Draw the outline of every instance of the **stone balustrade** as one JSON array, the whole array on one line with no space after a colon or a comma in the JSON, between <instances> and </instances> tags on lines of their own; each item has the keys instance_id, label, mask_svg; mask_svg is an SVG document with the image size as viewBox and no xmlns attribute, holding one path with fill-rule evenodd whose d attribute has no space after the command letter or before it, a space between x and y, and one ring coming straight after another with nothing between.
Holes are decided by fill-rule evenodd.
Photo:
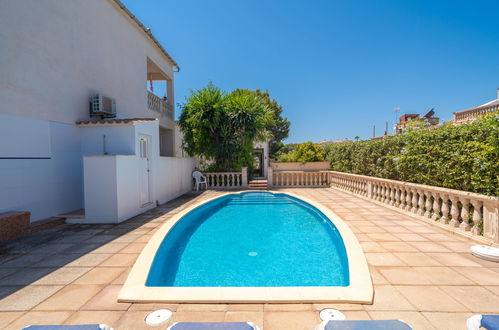
<instances>
[{"instance_id":1,"label":"stone balustrade","mask_svg":"<svg viewBox=\"0 0 499 330\"><path fill-rule=\"evenodd\" d=\"M248 184L247 179L247 168L243 168L241 172L218 172L204 173L207 183L207 188L212 189L238 189L247 188Z\"/></svg>"},{"instance_id":2,"label":"stone balustrade","mask_svg":"<svg viewBox=\"0 0 499 330\"><path fill-rule=\"evenodd\" d=\"M153 110L160 113L160 114L164 115L173 120L174 116L174 113L172 104L164 100L152 93L148 91L147 90L148 104L148 109Z\"/></svg>"},{"instance_id":3,"label":"stone balustrade","mask_svg":"<svg viewBox=\"0 0 499 330\"><path fill-rule=\"evenodd\" d=\"M476 120L478 118L485 115L490 112L499 111L499 104L491 104L474 108L453 113L453 122L456 124L460 124Z\"/></svg>"},{"instance_id":4,"label":"stone balustrade","mask_svg":"<svg viewBox=\"0 0 499 330\"><path fill-rule=\"evenodd\" d=\"M454 228L459 231L469 231L473 235L482 235L499 243L499 197L494 197L468 192L432 186L424 185L340 172L329 171L329 179L332 187L342 189L391 206L432 221L436 221L443 225Z\"/></svg>"},{"instance_id":5,"label":"stone balustrade","mask_svg":"<svg viewBox=\"0 0 499 330\"><path fill-rule=\"evenodd\" d=\"M269 186L278 187L322 187L329 186L329 171L309 171L311 172L303 171L270 171L268 175L272 175L271 180L269 180Z\"/></svg>"}]
</instances>

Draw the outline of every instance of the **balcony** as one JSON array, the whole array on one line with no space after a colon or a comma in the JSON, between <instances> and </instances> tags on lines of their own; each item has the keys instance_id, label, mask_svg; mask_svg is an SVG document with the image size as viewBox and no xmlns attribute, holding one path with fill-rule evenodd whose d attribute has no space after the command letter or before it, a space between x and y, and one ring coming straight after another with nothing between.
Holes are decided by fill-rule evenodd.
<instances>
[{"instance_id":1,"label":"balcony","mask_svg":"<svg viewBox=\"0 0 499 330\"><path fill-rule=\"evenodd\" d=\"M167 101L148 91L147 90L148 109L158 112L162 116L164 116L172 120L174 120L174 114L173 105Z\"/></svg>"},{"instance_id":2,"label":"balcony","mask_svg":"<svg viewBox=\"0 0 499 330\"><path fill-rule=\"evenodd\" d=\"M453 116L453 120L455 124L461 124L473 121L480 117L485 115L490 112L499 111L499 101L489 104L466 110L457 112L454 112Z\"/></svg>"}]
</instances>

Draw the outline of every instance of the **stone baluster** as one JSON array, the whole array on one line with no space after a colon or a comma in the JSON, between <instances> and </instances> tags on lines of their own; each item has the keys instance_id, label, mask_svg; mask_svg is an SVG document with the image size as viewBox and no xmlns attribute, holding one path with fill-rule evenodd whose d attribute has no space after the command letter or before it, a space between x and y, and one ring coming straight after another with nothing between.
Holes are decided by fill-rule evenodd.
<instances>
[{"instance_id":1,"label":"stone baluster","mask_svg":"<svg viewBox=\"0 0 499 330\"><path fill-rule=\"evenodd\" d=\"M417 214L421 216L423 216L425 212L424 208L425 202L424 198L424 194L422 190L417 190L419 197L418 201Z\"/></svg>"},{"instance_id":2,"label":"stone baluster","mask_svg":"<svg viewBox=\"0 0 499 330\"><path fill-rule=\"evenodd\" d=\"M401 187L400 190L400 198L398 207L402 209L405 209L406 203L406 192L405 187Z\"/></svg>"},{"instance_id":3,"label":"stone baluster","mask_svg":"<svg viewBox=\"0 0 499 330\"><path fill-rule=\"evenodd\" d=\"M451 195L449 198L451 202L451 206L450 213L451 216L450 225L454 227L459 227L460 224L459 219L459 214L460 216L458 205L458 198L454 196Z\"/></svg>"},{"instance_id":4,"label":"stone baluster","mask_svg":"<svg viewBox=\"0 0 499 330\"><path fill-rule=\"evenodd\" d=\"M432 208L433 208L432 220L438 220L440 216L441 206L440 200L440 196L438 193L434 192L432 192L432 195L434 199Z\"/></svg>"},{"instance_id":5,"label":"stone baluster","mask_svg":"<svg viewBox=\"0 0 499 330\"><path fill-rule=\"evenodd\" d=\"M468 232L471 228L469 221L470 220L469 215L469 203L470 203L469 199L462 199L461 202L462 203L461 216L462 221L459 227L464 230Z\"/></svg>"},{"instance_id":6,"label":"stone baluster","mask_svg":"<svg viewBox=\"0 0 499 330\"><path fill-rule=\"evenodd\" d=\"M425 209L424 216L428 218L431 218L431 213L433 202L432 204L431 197L432 196L431 192L425 191L424 194L426 199L425 202Z\"/></svg>"},{"instance_id":7,"label":"stone baluster","mask_svg":"<svg viewBox=\"0 0 499 330\"><path fill-rule=\"evenodd\" d=\"M393 206L400 207L400 203L401 193L399 187L395 186L394 201Z\"/></svg>"},{"instance_id":8,"label":"stone baluster","mask_svg":"<svg viewBox=\"0 0 499 330\"><path fill-rule=\"evenodd\" d=\"M442 195L442 203L441 207L442 217L440 218L440 222L447 224L449 221L449 212L448 199L448 195L444 195L446 194Z\"/></svg>"},{"instance_id":9,"label":"stone baluster","mask_svg":"<svg viewBox=\"0 0 499 330\"><path fill-rule=\"evenodd\" d=\"M413 193L410 189L406 188L406 202L405 209L406 211L410 211L411 209L411 204L412 198L411 194Z\"/></svg>"},{"instance_id":10,"label":"stone baluster","mask_svg":"<svg viewBox=\"0 0 499 330\"><path fill-rule=\"evenodd\" d=\"M476 235L480 235L481 234L481 230L479 226L481 224L482 216L481 208L482 206L482 202L480 201L475 200L471 200L471 204L473 205L473 215L472 219L473 223L473 227L471 229L471 233Z\"/></svg>"},{"instance_id":11,"label":"stone baluster","mask_svg":"<svg viewBox=\"0 0 499 330\"><path fill-rule=\"evenodd\" d=\"M417 190L413 189L411 189L412 195L411 203L411 207L410 211L414 213L417 213L418 209L418 194Z\"/></svg>"},{"instance_id":12,"label":"stone baluster","mask_svg":"<svg viewBox=\"0 0 499 330\"><path fill-rule=\"evenodd\" d=\"M390 186L389 203L389 205L395 205L396 202L395 197L395 188L394 186Z\"/></svg>"}]
</instances>

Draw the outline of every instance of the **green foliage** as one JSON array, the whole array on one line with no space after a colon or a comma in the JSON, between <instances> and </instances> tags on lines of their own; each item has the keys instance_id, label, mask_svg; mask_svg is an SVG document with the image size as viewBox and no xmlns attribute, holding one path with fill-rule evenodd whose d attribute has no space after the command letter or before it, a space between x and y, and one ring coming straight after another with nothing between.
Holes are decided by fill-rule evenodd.
<instances>
[{"instance_id":1,"label":"green foliage","mask_svg":"<svg viewBox=\"0 0 499 330\"><path fill-rule=\"evenodd\" d=\"M325 153L322 147L311 142L304 142L306 143L299 144L289 152L288 153L280 154L277 161L286 162L303 162L301 163L316 161L325 161Z\"/></svg>"},{"instance_id":2,"label":"green foliage","mask_svg":"<svg viewBox=\"0 0 499 330\"><path fill-rule=\"evenodd\" d=\"M325 146L326 158L331 161L333 170L437 186L480 193L495 196L499 195L499 112L492 113L481 119L469 124L457 126L447 124L437 129L412 129L403 134L392 136L382 140L351 142L340 144L332 144Z\"/></svg>"},{"instance_id":3,"label":"green foliage","mask_svg":"<svg viewBox=\"0 0 499 330\"><path fill-rule=\"evenodd\" d=\"M184 135L184 148L191 156L198 155L209 161L213 161L210 167L215 170L225 171L238 170L244 166L252 166L253 140L264 140L266 136L266 128L274 123L273 113L261 99L249 91L241 90L236 90L229 94L214 86L210 83L207 87L199 90L193 91L183 106L179 121L179 125Z\"/></svg>"},{"instance_id":4,"label":"green foliage","mask_svg":"<svg viewBox=\"0 0 499 330\"><path fill-rule=\"evenodd\" d=\"M269 144L269 154L270 158L275 158L277 154L284 145L281 141L287 138L289 134L290 122L287 118L283 117L282 114L283 108L275 99L271 99L268 91L263 92L258 89L254 91L246 90L240 90L252 94L260 99L267 107L271 111L273 115L273 120L269 121L266 126L266 130L268 134Z\"/></svg>"}]
</instances>

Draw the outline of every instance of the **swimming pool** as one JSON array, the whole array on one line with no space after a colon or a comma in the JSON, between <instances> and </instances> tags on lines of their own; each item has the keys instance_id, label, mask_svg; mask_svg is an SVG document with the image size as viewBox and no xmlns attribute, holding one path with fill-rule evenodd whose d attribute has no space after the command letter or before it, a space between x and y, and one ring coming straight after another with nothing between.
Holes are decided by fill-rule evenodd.
<instances>
[{"instance_id":1,"label":"swimming pool","mask_svg":"<svg viewBox=\"0 0 499 330\"><path fill-rule=\"evenodd\" d=\"M358 241L346 223L329 209L316 202L289 192L270 192L221 193L217 196L198 202L175 215L157 230L139 256L118 296L120 302L295 302L347 302L370 303L373 297L373 288L366 259Z\"/></svg>"},{"instance_id":2,"label":"swimming pool","mask_svg":"<svg viewBox=\"0 0 499 330\"><path fill-rule=\"evenodd\" d=\"M203 287L274 287L297 286L345 286L349 285L348 262L343 241L336 227L316 208L291 196L266 192L249 192L245 193L228 195L212 201L197 208L186 215L172 228L159 247L147 279L146 286Z\"/></svg>"}]
</instances>

